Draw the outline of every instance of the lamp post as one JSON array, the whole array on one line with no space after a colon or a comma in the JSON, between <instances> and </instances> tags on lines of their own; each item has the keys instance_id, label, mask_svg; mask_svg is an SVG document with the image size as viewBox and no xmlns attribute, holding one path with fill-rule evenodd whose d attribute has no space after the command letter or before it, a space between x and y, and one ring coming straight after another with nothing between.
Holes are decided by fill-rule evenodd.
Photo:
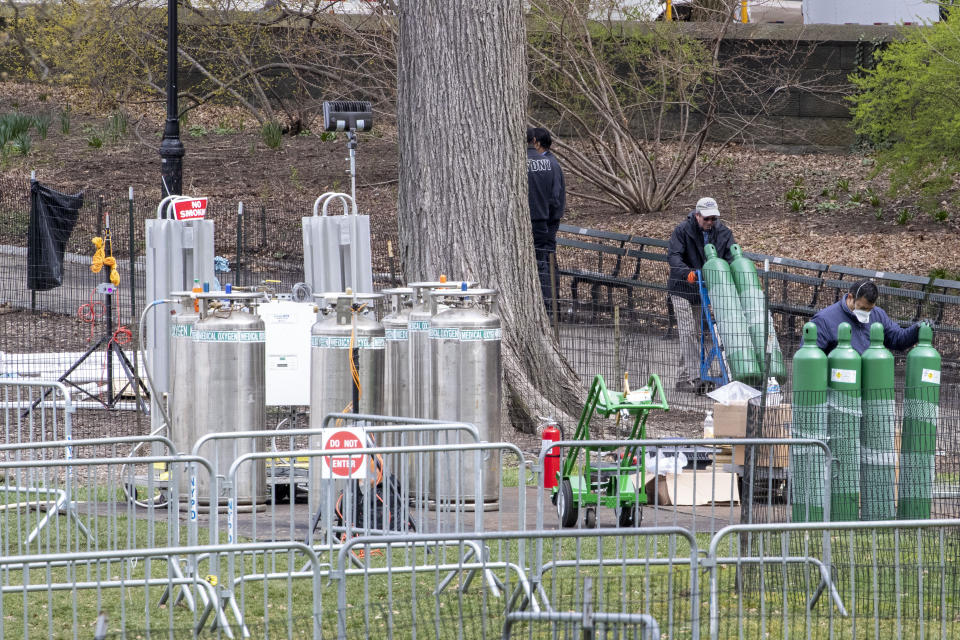
<instances>
[{"instance_id":1,"label":"lamp post","mask_svg":"<svg viewBox=\"0 0 960 640\"><path fill-rule=\"evenodd\" d=\"M167 84L166 88L167 106L167 114L162 141L159 150L162 161L161 172L162 179L161 188L161 196L182 194L182 159L184 155L184 148L180 138L180 132L178 116L177 59L178 46L177 41L178 30L177 17L177 0L167 0L168 14L167 55Z\"/></svg>"}]
</instances>

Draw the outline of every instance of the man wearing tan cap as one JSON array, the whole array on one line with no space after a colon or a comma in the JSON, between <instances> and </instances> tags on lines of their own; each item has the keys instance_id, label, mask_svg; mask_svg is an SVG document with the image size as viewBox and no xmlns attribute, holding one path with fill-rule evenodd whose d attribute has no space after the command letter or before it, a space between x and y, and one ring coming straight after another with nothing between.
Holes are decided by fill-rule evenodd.
<instances>
[{"instance_id":1,"label":"man wearing tan cap","mask_svg":"<svg viewBox=\"0 0 960 640\"><path fill-rule=\"evenodd\" d=\"M668 290L676 318L681 349L676 389L681 391L696 392L700 389L699 352L700 320L701 306L695 271L702 269L706 260L704 247L708 242L716 247L718 255L728 261L732 259L730 248L735 242L731 230L719 220L719 209L715 199L705 196L699 200L694 211L690 212L685 220L674 229L669 242L668 255L670 269Z\"/></svg>"}]
</instances>

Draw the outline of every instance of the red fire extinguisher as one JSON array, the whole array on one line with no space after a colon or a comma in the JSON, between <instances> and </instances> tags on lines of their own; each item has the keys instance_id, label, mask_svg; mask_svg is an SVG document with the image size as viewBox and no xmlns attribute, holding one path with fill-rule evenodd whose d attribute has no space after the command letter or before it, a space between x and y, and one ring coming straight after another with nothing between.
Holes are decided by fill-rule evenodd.
<instances>
[{"instance_id":1,"label":"red fire extinguisher","mask_svg":"<svg viewBox=\"0 0 960 640\"><path fill-rule=\"evenodd\" d=\"M558 483L557 476L560 470L560 460L561 456L559 447L554 447L549 449L545 457L543 482L544 488L552 488L556 487ZM542 442L558 442L561 438L561 432L553 422L545 426L542 431Z\"/></svg>"}]
</instances>

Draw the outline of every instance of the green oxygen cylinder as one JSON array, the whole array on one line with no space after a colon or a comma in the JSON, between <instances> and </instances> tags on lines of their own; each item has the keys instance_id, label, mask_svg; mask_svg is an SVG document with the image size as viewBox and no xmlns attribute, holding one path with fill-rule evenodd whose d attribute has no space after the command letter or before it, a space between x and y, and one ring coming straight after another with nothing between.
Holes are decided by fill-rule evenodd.
<instances>
[{"instance_id":1,"label":"green oxygen cylinder","mask_svg":"<svg viewBox=\"0 0 960 640\"><path fill-rule=\"evenodd\" d=\"M851 345L851 324L844 322L839 325L836 346L828 356L829 379L828 386L828 425L830 449L835 462L831 485L831 521L854 521L858 519L860 492L860 430L862 414L861 409L861 387L862 379L861 356Z\"/></svg>"},{"instance_id":2,"label":"green oxygen cylinder","mask_svg":"<svg viewBox=\"0 0 960 640\"><path fill-rule=\"evenodd\" d=\"M863 413L861 423L861 519L869 521L894 519L895 509L895 405L894 360L892 353L884 346L884 332L882 323L872 323L870 331L870 346L862 355L862 403Z\"/></svg>"},{"instance_id":3,"label":"green oxygen cylinder","mask_svg":"<svg viewBox=\"0 0 960 640\"><path fill-rule=\"evenodd\" d=\"M767 340L764 339L764 321L765 299L758 274L753 261L745 257L740 246L735 244L730 248L734 259L729 263L759 364L762 369L765 359L765 349L770 349L770 376L774 376L780 384L785 382L784 358L777 338L772 316L768 311L767 324Z\"/></svg>"},{"instance_id":4,"label":"green oxygen cylinder","mask_svg":"<svg viewBox=\"0 0 960 640\"><path fill-rule=\"evenodd\" d=\"M941 356L932 345L932 329L924 323L920 326L918 344L907 355L905 384L897 514L898 519L928 519L931 514L931 494L935 476L935 449L936 433L939 415Z\"/></svg>"},{"instance_id":5,"label":"green oxygen cylinder","mask_svg":"<svg viewBox=\"0 0 960 640\"><path fill-rule=\"evenodd\" d=\"M807 322L803 330L803 344L793 357L792 412L791 437L827 441L828 433L827 408L827 393L828 361L826 356L817 345L817 329L815 323ZM790 448L790 474L789 481L792 505L793 522L824 521L825 492L824 477L826 459L821 448L794 446Z\"/></svg>"},{"instance_id":6,"label":"green oxygen cylinder","mask_svg":"<svg viewBox=\"0 0 960 640\"><path fill-rule=\"evenodd\" d=\"M758 365L753 345L729 264L718 256L715 246L709 243L704 246L707 260L702 269L703 276L706 282L712 309L724 346L724 350L730 369L732 379L755 385L762 382L762 370Z\"/></svg>"}]
</instances>

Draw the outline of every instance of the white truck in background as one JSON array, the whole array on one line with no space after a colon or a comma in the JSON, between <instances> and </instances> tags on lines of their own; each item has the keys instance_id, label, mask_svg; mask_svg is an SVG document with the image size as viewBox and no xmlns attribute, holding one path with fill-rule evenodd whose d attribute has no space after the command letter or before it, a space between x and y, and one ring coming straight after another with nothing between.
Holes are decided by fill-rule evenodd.
<instances>
[{"instance_id":1,"label":"white truck in background","mask_svg":"<svg viewBox=\"0 0 960 640\"><path fill-rule=\"evenodd\" d=\"M885 24L924 24L938 21L940 17L940 4L929 0L872 0L868 2L861 0L803 0L803 23L808 24L858 24L862 25Z\"/></svg>"},{"instance_id":2,"label":"white truck in background","mask_svg":"<svg viewBox=\"0 0 960 640\"><path fill-rule=\"evenodd\" d=\"M923 24L940 20L940 6L938 2L925 0L746 0L747 21L751 23L818 24L857 24L864 25L887 24ZM599 20L662 20L666 18L667 0L590 0L592 17ZM321 0L331 13L368 13L384 9L384 4L378 0ZM670 3L673 20L688 21L692 16L692 9L698 0L674 0ZM739 0L731 0L738 22L742 14Z\"/></svg>"}]
</instances>

